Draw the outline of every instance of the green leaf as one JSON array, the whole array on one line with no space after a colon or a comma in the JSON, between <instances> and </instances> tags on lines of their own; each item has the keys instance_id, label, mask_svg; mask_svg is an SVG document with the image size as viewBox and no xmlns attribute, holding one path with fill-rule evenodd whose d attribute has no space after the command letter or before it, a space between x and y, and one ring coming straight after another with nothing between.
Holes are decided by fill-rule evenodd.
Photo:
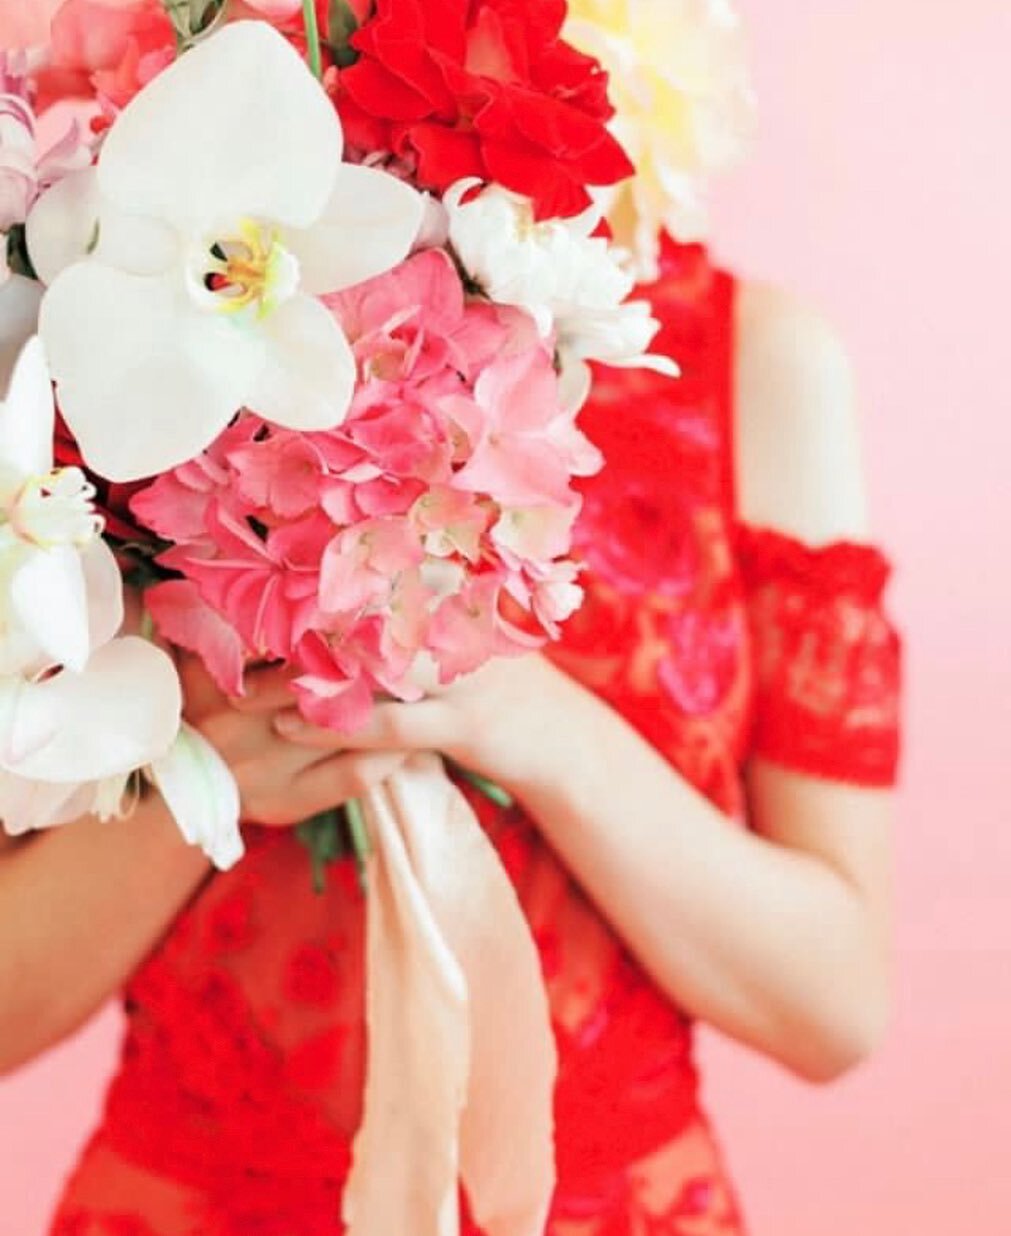
<instances>
[{"instance_id":1,"label":"green leaf","mask_svg":"<svg viewBox=\"0 0 1011 1236\"><path fill-rule=\"evenodd\" d=\"M311 861L314 892L324 894L326 887L326 867L346 856L348 849L341 812L335 809L323 812L299 824L295 830L298 840L308 850Z\"/></svg>"},{"instance_id":2,"label":"green leaf","mask_svg":"<svg viewBox=\"0 0 1011 1236\"><path fill-rule=\"evenodd\" d=\"M186 51L201 39L213 33L223 21L228 7L229 0L162 0L162 5L174 28L180 52Z\"/></svg>"},{"instance_id":3,"label":"green leaf","mask_svg":"<svg viewBox=\"0 0 1011 1236\"><path fill-rule=\"evenodd\" d=\"M458 764L454 761L447 761L455 773L463 780L471 785L496 806L506 810L511 810L515 805L515 800L511 794L491 780Z\"/></svg>"},{"instance_id":4,"label":"green leaf","mask_svg":"<svg viewBox=\"0 0 1011 1236\"><path fill-rule=\"evenodd\" d=\"M346 69L358 61L359 54L351 45L350 40L359 27L358 19L347 0L330 0L327 26L326 41L337 68Z\"/></svg>"},{"instance_id":5,"label":"green leaf","mask_svg":"<svg viewBox=\"0 0 1011 1236\"><path fill-rule=\"evenodd\" d=\"M367 875L367 860L372 851L364 810L359 800L351 800L345 804L345 810L349 832L352 852L355 860L359 882L363 892L368 893Z\"/></svg>"}]
</instances>

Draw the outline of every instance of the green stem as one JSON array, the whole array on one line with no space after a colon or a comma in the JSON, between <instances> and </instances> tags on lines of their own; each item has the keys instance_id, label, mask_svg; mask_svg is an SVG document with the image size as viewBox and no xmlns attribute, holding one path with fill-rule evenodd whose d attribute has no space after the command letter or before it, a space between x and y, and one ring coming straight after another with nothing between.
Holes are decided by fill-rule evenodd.
<instances>
[{"instance_id":1,"label":"green stem","mask_svg":"<svg viewBox=\"0 0 1011 1236\"><path fill-rule=\"evenodd\" d=\"M320 37L315 0L302 0L303 18L307 44L308 63L313 75L322 82L323 73Z\"/></svg>"},{"instance_id":2,"label":"green stem","mask_svg":"<svg viewBox=\"0 0 1011 1236\"><path fill-rule=\"evenodd\" d=\"M363 892L368 892L367 877L367 860L371 852L371 845L368 833L364 810L360 801L351 800L344 804L358 876Z\"/></svg>"},{"instance_id":3,"label":"green stem","mask_svg":"<svg viewBox=\"0 0 1011 1236\"><path fill-rule=\"evenodd\" d=\"M480 774L467 769L453 761L449 761L455 773L463 780L470 784L495 805L506 810L512 809L515 805L515 800L512 795L494 782Z\"/></svg>"},{"instance_id":4,"label":"green stem","mask_svg":"<svg viewBox=\"0 0 1011 1236\"><path fill-rule=\"evenodd\" d=\"M300 824L296 830L297 837L309 852L312 864L313 887L317 894L324 894L326 886L326 868L342 855L341 816L339 810L328 810Z\"/></svg>"}]
</instances>

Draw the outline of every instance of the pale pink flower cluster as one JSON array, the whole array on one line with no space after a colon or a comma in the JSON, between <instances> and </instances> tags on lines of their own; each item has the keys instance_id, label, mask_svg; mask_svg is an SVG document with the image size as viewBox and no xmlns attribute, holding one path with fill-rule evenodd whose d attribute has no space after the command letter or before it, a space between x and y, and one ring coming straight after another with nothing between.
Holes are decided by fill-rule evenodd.
<instances>
[{"instance_id":1,"label":"pale pink flower cluster","mask_svg":"<svg viewBox=\"0 0 1011 1236\"><path fill-rule=\"evenodd\" d=\"M326 300L352 345L359 377L348 417L334 430L307 433L276 427L246 413L196 459L160 477L132 499L135 516L171 544L158 561L181 575L148 591L148 607L164 637L201 655L226 693L241 694L243 666L251 659L279 660L294 666L301 710L314 723L349 731L365 722L377 692L405 700L418 699L435 672L444 684L498 656L528 651L552 637L581 600L576 567L566 555L580 502L571 481L598 469L602 460L562 405L553 352L525 312L466 297L458 271L443 250L419 252L388 273Z\"/></svg>"},{"instance_id":2,"label":"pale pink flower cluster","mask_svg":"<svg viewBox=\"0 0 1011 1236\"><path fill-rule=\"evenodd\" d=\"M43 192L71 172L88 166L92 157L75 122L63 127L57 139L46 146L40 140L30 81L27 72L27 60L23 53L0 54L0 238L17 225L24 224L33 204ZM0 245L0 281L7 276L6 262L1 258L5 250Z\"/></svg>"}]
</instances>

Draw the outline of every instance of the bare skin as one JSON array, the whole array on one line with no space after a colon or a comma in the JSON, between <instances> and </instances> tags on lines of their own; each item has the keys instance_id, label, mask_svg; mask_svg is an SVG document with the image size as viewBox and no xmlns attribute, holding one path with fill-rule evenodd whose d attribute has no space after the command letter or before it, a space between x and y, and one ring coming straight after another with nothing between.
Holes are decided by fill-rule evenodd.
<instances>
[{"instance_id":1,"label":"bare skin","mask_svg":"<svg viewBox=\"0 0 1011 1236\"><path fill-rule=\"evenodd\" d=\"M892 794L818 781L754 759L745 770L751 831L731 823L678 774L618 715L538 655L488 668L420 706L383 705L364 734L337 737L299 724L283 674L262 672L248 701L226 701L192 660L183 665L189 719L217 745L237 775L246 819L283 828L382 782L410 750L440 750L513 790L633 951L672 998L696 1015L811 1081L830 1081L865 1058L882 1037L889 1012ZM10 1070L70 1033L122 985L209 873L206 859L183 844L157 796L144 800L131 820L106 824L88 820L25 840L0 842L0 1071ZM868 538L851 377L845 352L825 322L775 289L753 284L739 295L737 345L737 471L740 515L817 543L837 537Z\"/></svg>"}]
</instances>

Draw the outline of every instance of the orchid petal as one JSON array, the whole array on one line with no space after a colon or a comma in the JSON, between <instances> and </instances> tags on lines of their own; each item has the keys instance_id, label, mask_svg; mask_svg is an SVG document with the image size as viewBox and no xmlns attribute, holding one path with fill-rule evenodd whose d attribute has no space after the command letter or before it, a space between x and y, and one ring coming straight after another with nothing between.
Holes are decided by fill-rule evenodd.
<instances>
[{"instance_id":1,"label":"orchid petal","mask_svg":"<svg viewBox=\"0 0 1011 1236\"><path fill-rule=\"evenodd\" d=\"M3 829L9 836L19 836L34 830L53 826L78 817L86 812L91 799L91 787L85 785L65 784L30 780L0 770L0 819L3 823Z\"/></svg>"},{"instance_id":2,"label":"orchid petal","mask_svg":"<svg viewBox=\"0 0 1011 1236\"><path fill-rule=\"evenodd\" d=\"M117 271L96 262L84 262L62 273L43 300L40 327L60 396L61 408L90 468L113 481L126 482L163 472L194 457L222 431L239 407L263 359L259 340L226 315L201 313L192 307L182 288L168 279L146 279Z\"/></svg>"},{"instance_id":3,"label":"orchid petal","mask_svg":"<svg viewBox=\"0 0 1011 1236\"><path fill-rule=\"evenodd\" d=\"M294 227L306 227L321 214L332 189L343 146L340 123L330 101L289 42L264 22L250 21L229 25L170 65L127 105L110 131L99 159L99 179L105 195L129 212L157 217L187 228L234 222L238 216L278 221Z\"/></svg>"},{"instance_id":4,"label":"orchid petal","mask_svg":"<svg viewBox=\"0 0 1011 1236\"><path fill-rule=\"evenodd\" d=\"M81 552L81 564L83 568L88 607L88 623L90 647L94 651L111 641L121 628L124 618L123 578L114 554L106 542L97 539Z\"/></svg>"},{"instance_id":5,"label":"orchid petal","mask_svg":"<svg viewBox=\"0 0 1011 1236\"><path fill-rule=\"evenodd\" d=\"M26 227L27 244L33 267L44 284L51 284L64 269L85 258L96 240L101 210L101 198L95 169L90 168L69 175L58 182L41 197L30 212Z\"/></svg>"},{"instance_id":6,"label":"orchid petal","mask_svg":"<svg viewBox=\"0 0 1011 1236\"><path fill-rule=\"evenodd\" d=\"M197 731L184 723L176 740L167 754L151 764L150 773L187 842L200 847L218 869L227 870L243 856L244 846L239 827L240 801L238 789L230 769L212 745Z\"/></svg>"},{"instance_id":7,"label":"orchid petal","mask_svg":"<svg viewBox=\"0 0 1011 1236\"><path fill-rule=\"evenodd\" d=\"M53 435L55 416L53 390L41 340L36 335L27 342L15 366L6 401L0 408L0 460L23 478L46 475L53 465Z\"/></svg>"},{"instance_id":8,"label":"orchid petal","mask_svg":"<svg viewBox=\"0 0 1011 1236\"><path fill-rule=\"evenodd\" d=\"M285 232L285 245L300 261L303 289L312 294L332 293L365 281L391 269L407 257L420 231L424 216L424 198L412 188L386 172L362 166L345 164L341 166L333 192L320 220L306 230Z\"/></svg>"},{"instance_id":9,"label":"orchid petal","mask_svg":"<svg viewBox=\"0 0 1011 1236\"><path fill-rule=\"evenodd\" d=\"M9 581L9 602L14 615L21 627L31 633L39 648L52 663L66 666L77 674L84 669L90 651L88 607L84 575L79 552L75 547L62 545L46 549L31 550Z\"/></svg>"},{"instance_id":10,"label":"orchid petal","mask_svg":"<svg viewBox=\"0 0 1011 1236\"><path fill-rule=\"evenodd\" d=\"M27 241L33 265L44 283L51 284L63 270L93 254L105 263L136 274L158 274L166 269L179 252L179 232L158 218L122 212L102 196L95 167L68 176L49 189L34 206L27 223Z\"/></svg>"},{"instance_id":11,"label":"orchid petal","mask_svg":"<svg viewBox=\"0 0 1011 1236\"><path fill-rule=\"evenodd\" d=\"M8 748L16 724L18 708L27 685L25 680L18 673L0 675L0 748Z\"/></svg>"},{"instance_id":12,"label":"orchid petal","mask_svg":"<svg viewBox=\"0 0 1011 1236\"><path fill-rule=\"evenodd\" d=\"M162 274L179 261L182 255L182 237L177 230L165 222L146 216L127 214L114 208L110 203L103 201L94 251L95 258L104 264L132 274L154 276Z\"/></svg>"},{"instance_id":13,"label":"orchid petal","mask_svg":"<svg viewBox=\"0 0 1011 1236\"><path fill-rule=\"evenodd\" d=\"M321 303L306 296L297 295L276 310L264 324L265 360L258 377L246 400L249 407L265 419L292 429L307 431L332 429L343 420L351 401L356 379L356 365L350 345L334 318Z\"/></svg>"},{"instance_id":14,"label":"orchid petal","mask_svg":"<svg viewBox=\"0 0 1011 1236\"><path fill-rule=\"evenodd\" d=\"M12 274L0 287L0 390L7 391L15 364L26 342L37 331L38 317L43 291L39 283Z\"/></svg>"},{"instance_id":15,"label":"orchid petal","mask_svg":"<svg viewBox=\"0 0 1011 1236\"><path fill-rule=\"evenodd\" d=\"M31 678L47 668L47 659L41 653L33 632L17 625L8 625L0 642L0 679L10 676Z\"/></svg>"},{"instance_id":16,"label":"orchid petal","mask_svg":"<svg viewBox=\"0 0 1011 1236\"><path fill-rule=\"evenodd\" d=\"M82 674L63 672L36 684L21 683L0 754L0 768L34 780L68 783L102 779L146 765L165 754L177 734L182 703L179 679L171 658L148 641L133 636L115 640L96 651Z\"/></svg>"}]
</instances>

